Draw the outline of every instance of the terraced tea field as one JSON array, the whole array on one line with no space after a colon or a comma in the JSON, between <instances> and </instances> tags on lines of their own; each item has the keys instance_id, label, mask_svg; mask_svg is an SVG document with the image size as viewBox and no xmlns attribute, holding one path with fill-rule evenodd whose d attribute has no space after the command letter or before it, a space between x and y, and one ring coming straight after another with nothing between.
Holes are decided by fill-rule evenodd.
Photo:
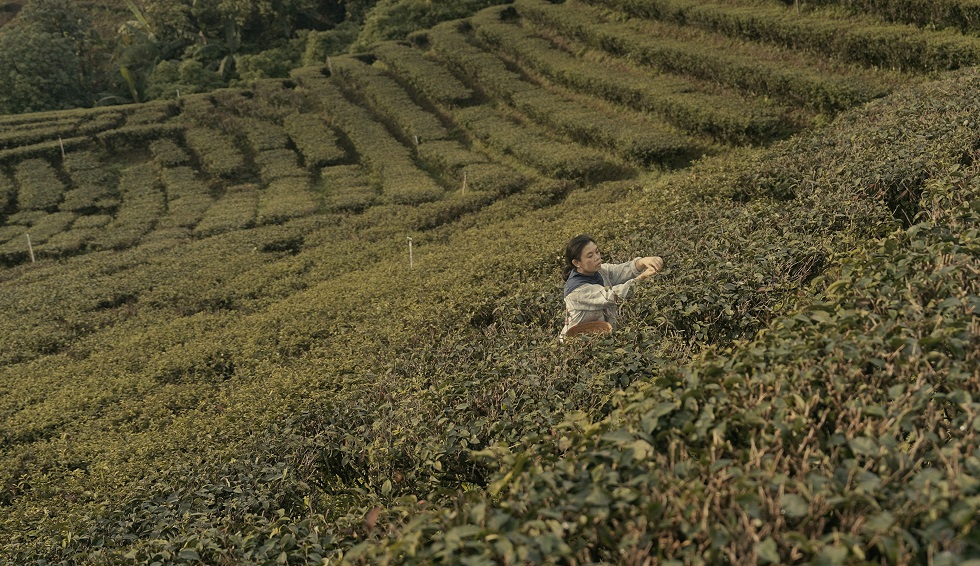
<instances>
[{"instance_id":1,"label":"terraced tea field","mask_svg":"<svg viewBox=\"0 0 980 566\"><path fill-rule=\"evenodd\" d=\"M976 279L977 150L977 12L968 0L799 2L652 0L517 0L371 48L247 87L138 104L0 118L0 562L460 562L705 562L948 563L977 554ZM663 254L669 268L624 308L625 328L605 340L560 347L559 251L571 234L591 231L613 258Z\"/></svg>"},{"instance_id":2,"label":"terraced tea field","mask_svg":"<svg viewBox=\"0 0 980 566\"><path fill-rule=\"evenodd\" d=\"M383 44L365 55L336 57L323 67L302 69L289 81L274 81L252 90L226 92L140 106L4 118L0 140L0 202L4 223L0 238L0 258L8 267L28 261L27 233L36 258L61 258L89 251L127 248L163 229L171 237L213 234L217 225L237 229L276 223L317 213L344 214L377 205L421 205L437 217L443 211L470 212L512 192L552 180L591 184L680 167L701 156L720 154L735 146L767 144L828 120L838 112L922 80L931 73L973 64L980 58L980 38L899 24L882 25L869 16L829 17L820 10L801 12L776 3L771 5L599 2L523 0L413 35L411 42ZM338 166L341 182L330 182Z\"/></svg>"}]
</instances>

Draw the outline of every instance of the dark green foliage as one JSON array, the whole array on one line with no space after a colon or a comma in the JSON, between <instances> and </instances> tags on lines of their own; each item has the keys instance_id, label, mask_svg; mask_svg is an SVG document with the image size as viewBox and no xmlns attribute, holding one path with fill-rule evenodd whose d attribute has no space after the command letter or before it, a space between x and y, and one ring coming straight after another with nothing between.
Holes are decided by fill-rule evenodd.
<instances>
[{"instance_id":1,"label":"dark green foliage","mask_svg":"<svg viewBox=\"0 0 980 566\"><path fill-rule=\"evenodd\" d=\"M32 25L14 26L6 26L0 30L0 79L5 88L0 89L0 114L20 113L72 108L89 102L82 96L80 64L75 54L72 38L52 34Z\"/></svg>"},{"instance_id":2,"label":"dark green foliage","mask_svg":"<svg viewBox=\"0 0 980 566\"><path fill-rule=\"evenodd\" d=\"M16 188L12 181L4 173L0 172L0 215L4 215L17 209L15 205L17 192Z\"/></svg>"},{"instance_id":3,"label":"dark green foliage","mask_svg":"<svg viewBox=\"0 0 980 566\"><path fill-rule=\"evenodd\" d=\"M276 150L285 148L289 142L289 138L282 126L276 123L263 120L253 119L243 120L243 122L241 126L252 149L257 152L268 150Z\"/></svg>"},{"instance_id":4,"label":"dark green foliage","mask_svg":"<svg viewBox=\"0 0 980 566\"><path fill-rule=\"evenodd\" d=\"M118 179L116 175L101 166L101 162L96 153L88 151L79 151L67 154L64 160L64 167L70 178L71 188L65 192L64 199L59 205L59 209L79 212L92 211L92 209L111 209L119 203L117 189Z\"/></svg>"},{"instance_id":5,"label":"dark green foliage","mask_svg":"<svg viewBox=\"0 0 980 566\"><path fill-rule=\"evenodd\" d=\"M316 204L309 186L309 180L303 177L286 177L272 180L259 196L257 214L257 221L261 224L276 224L281 223L291 218L307 216L316 211Z\"/></svg>"},{"instance_id":6,"label":"dark green foliage","mask_svg":"<svg viewBox=\"0 0 980 566\"><path fill-rule=\"evenodd\" d=\"M353 166L335 166L326 168L321 173L321 190L326 208L332 211L361 211L374 203L378 196L378 191L359 167Z\"/></svg>"},{"instance_id":7,"label":"dark green foliage","mask_svg":"<svg viewBox=\"0 0 980 566\"><path fill-rule=\"evenodd\" d=\"M163 138L150 143L150 151L154 158L161 167L169 167L185 165L189 162L189 155L175 140Z\"/></svg>"}]
</instances>

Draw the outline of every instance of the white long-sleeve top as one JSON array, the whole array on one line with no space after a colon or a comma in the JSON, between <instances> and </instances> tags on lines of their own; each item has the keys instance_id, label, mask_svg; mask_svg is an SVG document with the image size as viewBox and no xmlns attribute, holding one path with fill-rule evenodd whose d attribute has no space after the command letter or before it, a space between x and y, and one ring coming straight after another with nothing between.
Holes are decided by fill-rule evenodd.
<instances>
[{"instance_id":1,"label":"white long-sleeve top","mask_svg":"<svg viewBox=\"0 0 980 566\"><path fill-rule=\"evenodd\" d=\"M602 264L598 272L603 284L587 281L588 277L573 271L566 283L564 300L566 308L565 324L561 332L562 338L571 327L581 323L597 321L606 321L616 328L617 306L620 302L632 296L635 279L642 271L636 268L636 261L639 257L631 261L619 264Z\"/></svg>"}]
</instances>

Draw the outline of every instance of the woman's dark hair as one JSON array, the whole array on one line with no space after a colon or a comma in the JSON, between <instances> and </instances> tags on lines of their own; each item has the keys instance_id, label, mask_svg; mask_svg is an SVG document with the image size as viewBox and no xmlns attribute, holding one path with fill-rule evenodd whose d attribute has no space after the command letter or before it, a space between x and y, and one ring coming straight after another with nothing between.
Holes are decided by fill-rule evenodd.
<instances>
[{"instance_id":1,"label":"woman's dark hair","mask_svg":"<svg viewBox=\"0 0 980 566\"><path fill-rule=\"evenodd\" d=\"M562 277L566 280L576 268L572 262L574 260L579 260L585 247L590 243L594 242L593 238L587 234L580 234L571 239L566 246L565 251L565 264L562 273Z\"/></svg>"}]
</instances>

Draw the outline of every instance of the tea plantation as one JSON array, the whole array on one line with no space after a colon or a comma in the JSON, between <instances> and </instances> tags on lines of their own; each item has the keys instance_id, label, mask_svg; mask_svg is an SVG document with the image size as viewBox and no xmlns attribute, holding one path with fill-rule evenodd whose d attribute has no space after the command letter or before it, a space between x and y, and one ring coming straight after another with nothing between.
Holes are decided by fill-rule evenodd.
<instances>
[{"instance_id":1,"label":"tea plantation","mask_svg":"<svg viewBox=\"0 0 980 566\"><path fill-rule=\"evenodd\" d=\"M0 564L338 564L343 563L560 564L960 564L980 560L980 318L980 48L974 4L965 0L799 2L652 0L519 0L294 72L290 78L155 102L0 118ZM562 247L579 232L592 233L612 262L660 254L667 266L622 307L621 327L614 335L560 343Z\"/></svg>"}]
</instances>

